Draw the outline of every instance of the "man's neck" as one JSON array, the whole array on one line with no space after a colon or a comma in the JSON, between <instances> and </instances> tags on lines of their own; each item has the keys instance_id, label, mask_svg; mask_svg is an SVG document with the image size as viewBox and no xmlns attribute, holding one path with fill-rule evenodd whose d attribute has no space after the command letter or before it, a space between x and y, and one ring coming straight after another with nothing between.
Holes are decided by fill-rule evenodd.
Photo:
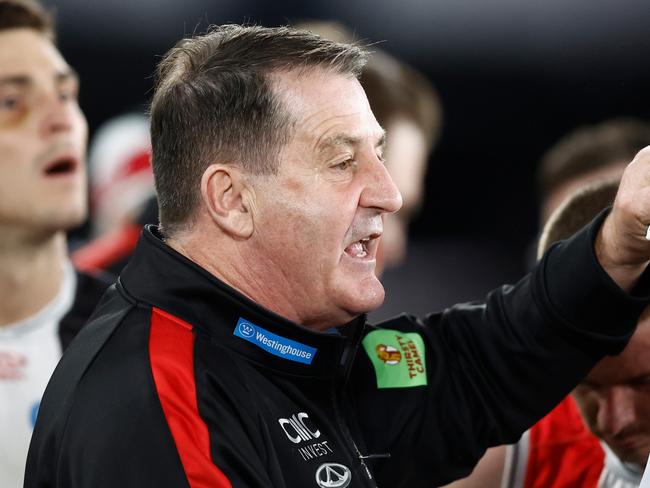
<instances>
[{"instance_id":1,"label":"man's neck","mask_svg":"<svg viewBox=\"0 0 650 488\"><path fill-rule=\"evenodd\" d=\"M201 242L210 242L210 239L186 240L167 239L166 244L203 268L225 283L261 306L296 323L317 331L323 331L339 325L344 322L330 320L326 317L320 318L308 323L299 314L294 305L294 301L290 300L282 291L289 289L289 283L275 281L263 275L265 274L258 269L273 266L273 263L265 263L246 258L232 249L228 249L227 241L216 247L221 250L218 257L211 254L210 246L200 245Z\"/></svg>"},{"instance_id":2,"label":"man's neck","mask_svg":"<svg viewBox=\"0 0 650 488\"><path fill-rule=\"evenodd\" d=\"M55 298L61 287L67 251L65 233L59 232L45 236L35 236L0 228L3 233L3 238L0 244L0 327L11 324L34 315Z\"/></svg>"}]
</instances>

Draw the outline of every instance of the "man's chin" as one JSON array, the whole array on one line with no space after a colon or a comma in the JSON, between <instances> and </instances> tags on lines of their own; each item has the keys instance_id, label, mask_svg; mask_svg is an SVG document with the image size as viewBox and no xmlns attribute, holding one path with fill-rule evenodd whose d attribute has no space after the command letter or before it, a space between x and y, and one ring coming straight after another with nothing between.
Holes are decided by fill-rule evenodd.
<instances>
[{"instance_id":1,"label":"man's chin","mask_svg":"<svg viewBox=\"0 0 650 488\"><path fill-rule=\"evenodd\" d=\"M631 464L636 465L642 468L645 468L648 458L649 453L650 455L650 450L645 445L643 449L629 450L624 450L618 449L611 445L609 446L616 455L622 462Z\"/></svg>"},{"instance_id":2,"label":"man's chin","mask_svg":"<svg viewBox=\"0 0 650 488\"><path fill-rule=\"evenodd\" d=\"M357 286L351 287L345 294L342 308L348 311L352 316L356 316L374 311L381 306L384 301L385 296L385 292L383 287L379 280L373 275L361 281Z\"/></svg>"},{"instance_id":3,"label":"man's chin","mask_svg":"<svg viewBox=\"0 0 650 488\"><path fill-rule=\"evenodd\" d=\"M48 218L44 221L42 223L44 227L53 232L63 231L67 232L83 225L87 218L87 212L83 209L72 209L55 216L53 215Z\"/></svg>"}]
</instances>

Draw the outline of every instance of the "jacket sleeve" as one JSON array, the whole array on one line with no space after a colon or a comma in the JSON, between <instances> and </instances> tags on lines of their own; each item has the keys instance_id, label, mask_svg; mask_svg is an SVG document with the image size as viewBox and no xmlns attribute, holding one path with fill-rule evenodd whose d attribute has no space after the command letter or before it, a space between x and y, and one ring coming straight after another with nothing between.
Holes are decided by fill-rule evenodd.
<instances>
[{"instance_id":1,"label":"jacket sleeve","mask_svg":"<svg viewBox=\"0 0 650 488\"><path fill-rule=\"evenodd\" d=\"M412 486L429 486L433 483L443 484L467 475L488 446L515 442L526 429L556 405L605 354L617 354L624 348L648 299L648 274L647 270L631 296L621 291L598 264L592 246L604 213L574 237L551 248L534 271L514 286L504 286L489 293L485 302L459 305L420 320L407 315L381 324L380 328L411 331L421 337L426 359L426 384L411 387L391 388L374 381L379 371L370 358L373 352L367 349L358 356L358 374L352 380L354 391L364 390L374 409L374 414L360 418L371 451L391 453L391 461L378 465L378 473L383 483L405 486L407 478ZM352 399L358 412L372 408L362 396L353 392ZM393 472L405 473L401 466L408 466L408 476L398 479ZM374 434L380 424L384 426L382 437Z\"/></svg>"}]
</instances>

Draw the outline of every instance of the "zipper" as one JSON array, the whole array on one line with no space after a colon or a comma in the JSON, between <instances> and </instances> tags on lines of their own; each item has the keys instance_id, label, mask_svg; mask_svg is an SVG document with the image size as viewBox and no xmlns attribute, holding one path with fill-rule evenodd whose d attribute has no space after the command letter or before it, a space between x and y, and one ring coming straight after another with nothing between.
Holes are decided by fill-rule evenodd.
<instances>
[{"instance_id":1,"label":"zipper","mask_svg":"<svg viewBox=\"0 0 650 488\"><path fill-rule=\"evenodd\" d=\"M337 386L337 380L334 378L333 383L332 391L335 414L338 426L343 435L344 439L352 449L353 453L356 457L366 475L368 481L370 481L373 488L378 488L370 471L370 470L365 461L365 460L373 456L363 456L359 450L354 440L344 419L339 405L340 401Z\"/></svg>"},{"instance_id":2,"label":"zipper","mask_svg":"<svg viewBox=\"0 0 650 488\"><path fill-rule=\"evenodd\" d=\"M338 426L347 444L352 447L352 451L361 466L371 487L377 488L374 478L365 460L374 457L362 455L354 440L340 408L343 391L347 382L353 360L356 355L365 326L365 315L361 323L354 332L354 337L347 344L342 354L340 364L340 373L336 375L332 381L332 394L335 414Z\"/></svg>"}]
</instances>

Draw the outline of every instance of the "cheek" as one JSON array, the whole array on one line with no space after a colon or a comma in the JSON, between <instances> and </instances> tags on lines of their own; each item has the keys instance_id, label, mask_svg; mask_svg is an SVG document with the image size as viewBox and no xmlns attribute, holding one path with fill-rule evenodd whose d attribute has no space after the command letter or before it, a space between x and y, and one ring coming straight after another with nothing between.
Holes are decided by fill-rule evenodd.
<instances>
[{"instance_id":1,"label":"cheek","mask_svg":"<svg viewBox=\"0 0 650 488\"><path fill-rule=\"evenodd\" d=\"M280 240L286 242L290 239L296 244L302 246L309 246L310 253L317 253L330 250L334 246L339 247L349 226L348 219L344 212L333 204L333 199L312 198L312 201L299 200L294 196L289 195L284 198L280 198L270 203L271 208L270 219L272 230ZM297 202L289 205L285 204L290 201Z\"/></svg>"},{"instance_id":2,"label":"cheek","mask_svg":"<svg viewBox=\"0 0 650 488\"><path fill-rule=\"evenodd\" d=\"M87 144L88 132L88 126L87 121L80 108L78 106L74 108L73 118L74 122L75 132L78 138L78 142L81 146L84 152Z\"/></svg>"},{"instance_id":3,"label":"cheek","mask_svg":"<svg viewBox=\"0 0 650 488\"><path fill-rule=\"evenodd\" d=\"M292 240L291 244L298 256L300 261L307 261L322 267L324 263L338 258L341 248L341 223L326 213L312 207L308 212L298 213L284 219L288 231L278 237L286 243L288 235Z\"/></svg>"},{"instance_id":4,"label":"cheek","mask_svg":"<svg viewBox=\"0 0 650 488\"><path fill-rule=\"evenodd\" d=\"M265 204L266 209L260 219L261 231L259 237L262 245L271 256L287 265L303 268L315 260L322 244L321 226L316 225L318 218L296 205L286 205L287 199L278 198Z\"/></svg>"},{"instance_id":5,"label":"cheek","mask_svg":"<svg viewBox=\"0 0 650 488\"><path fill-rule=\"evenodd\" d=\"M4 113L0 115L0 130L10 131L13 130L18 130L22 132L28 127L28 123L30 111L28 108L23 106L21 109L12 111L11 113Z\"/></svg>"},{"instance_id":6,"label":"cheek","mask_svg":"<svg viewBox=\"0 0 650 488\"><path fill-rule=\"evenodd\" d=\"M15 189L22 186L24 182L28 182L28 175L29 171L33 166L34 155L30 147L33 145L28 141L17 136L11 137L4 134L0 137L0 185L9 190Z\"/></svg>"},{"instance_id":7,"label":"cheek","mask_svg":"<svg viewBox=\"0 0 650 488\"><path fill-rule=\"evenodd\" d=\"M282 259L304 264L305 270L317 268L319 273L327 273L327 269L337 265L343 251L343 245L357 209L357 200L345 188L334 187L319 178L311 177L306 181L298 177L285 180L279 187L265 187L261 218L266 236L272 236L274 252L285 256Z\"/></svg>"},{"instance_id":8,"label":"cheek","mask_svg":"<svg viewBox=\"0 0 650 488\"><path fill-rule=\"evenodd\" d=\"M639 416L646 424L646 425L650 426L650 390L649 392L646 386L643 391L636 394L635 400L636 410Z\"/></svg>"}]
</instances>

